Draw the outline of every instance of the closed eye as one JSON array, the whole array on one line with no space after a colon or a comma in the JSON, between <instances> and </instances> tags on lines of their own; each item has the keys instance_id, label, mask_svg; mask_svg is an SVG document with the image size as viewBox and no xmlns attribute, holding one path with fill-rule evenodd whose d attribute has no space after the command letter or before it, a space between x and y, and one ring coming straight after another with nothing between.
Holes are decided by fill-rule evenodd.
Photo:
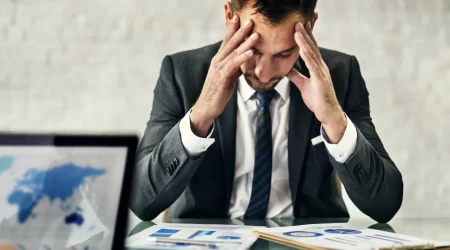
<instances>
[{"instance_id":1,"label":"closed eye","mask_svg":"<svg viewBox=\"0 0 450 250\"><path fill-rule=\"evenodd\" d=\"M262 53L260 51L255 48L252 48L254 55L259 55Z\"/></svg>"},{"instance_id":2,"label":"closed eye","mask_svg":"<svg viewBox=\"0 0 450 250\"><path fill-rule=\"evenodd\" d=\"M277 57L282 58L288 58L293 54L290 53L288 54L277 54Z\"/></svg>"},{"instance_id":3,"label":"closed eye","mask_svg":"<svg viewBox=\"0 0 450 250\"><path fill-rule=\"evenodd\" d=\"M274 55L279 58L285 59L291 57L293 52L292 52L297 46L298 45L294 45L294 46L288 49L282 51L275 54ZM256 55L262 55L261 50L260 52L257 48L253 47L252 50L255 56Z\"/></svg>"}]
</instances>

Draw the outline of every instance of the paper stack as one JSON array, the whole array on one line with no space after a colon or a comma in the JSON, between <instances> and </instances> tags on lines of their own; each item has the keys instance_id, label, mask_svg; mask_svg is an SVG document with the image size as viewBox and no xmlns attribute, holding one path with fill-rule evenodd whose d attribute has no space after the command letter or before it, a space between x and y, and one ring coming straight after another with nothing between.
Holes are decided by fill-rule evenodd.
<instances>
[{"instance_id":1,"label":"paper stack","mask_svg":"<svg viewBox=\"0 0 450 250\"><path fill-rule=\"evenodd\" d=\"M263 228L261 227L225 225L203 224L180 224L165 223L155 225L135 235L128 237L126 241L126 248L160 249L223 249L242 250L247 249L259 238L253 232L254 229Z\"/></svg>"},{"instance_id":2,"label":"paper stack","mask_svg":"<svg viewBox=\"0 0 450 250\"><path fill-rule=\"evenodd\" d=\"M330 224L317 224L297 226L273 228L268 228L256 229L254 233L267 240L294 247L305 249L324 250L324 249L331 250L335 249L350 250L370 250L377 249L381 250L388 249L450 249L450 243L437 242L404 235L376 230L352 224L344 223L334 223Z\"/></svg>"}]
</instances>

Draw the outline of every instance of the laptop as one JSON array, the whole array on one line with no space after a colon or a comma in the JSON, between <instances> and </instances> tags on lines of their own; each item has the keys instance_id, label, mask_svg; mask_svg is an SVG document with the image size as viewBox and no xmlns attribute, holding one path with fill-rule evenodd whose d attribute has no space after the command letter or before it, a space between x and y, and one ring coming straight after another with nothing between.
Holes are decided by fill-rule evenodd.
<instances>
[{"instance_id":1,"label":"laptop","mask_svg":"<svg viewBox=\"0 0 450 250\"><path fill-rule=\"evenodd\" d=\"M133 172L134 158L138 141L138 136L116 135L84 135L0 134L0 242L9 242L15 244L17 249L79 249L83 250L108 249L123 249L127 226L128 204Z\"/></svg>"}]
</instances>

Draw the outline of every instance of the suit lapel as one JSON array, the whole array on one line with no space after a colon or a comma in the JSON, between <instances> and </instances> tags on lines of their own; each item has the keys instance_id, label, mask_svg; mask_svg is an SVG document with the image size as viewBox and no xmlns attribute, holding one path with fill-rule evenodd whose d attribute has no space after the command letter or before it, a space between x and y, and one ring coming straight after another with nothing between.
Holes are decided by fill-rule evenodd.
<instances>
[{"instance_id":1,"label":"suit lapel","mask_svg":"<svg viewBox=\"0 0 450 250\"><path fill-rule=\"evenodd\" d=\"M290 86L290 112L288 140L288 153L289 175L290 188L292 197L293 205L296 205L297 192L304 164L309 141L310 141L310 130L313 114L304 103L300 92L296 86L291 81ZM300 58L294 67L301 73L309 78L309 72L303 61Z\"/></svg>"},{"instance_id":2,"label":"suit lapel","mask_svg":"<svg viewBox=\"0 0 450 250\"><path fill-rule=\"evenodd\" d=\"M226 188L226 193L227 195L226 200L228 205L230 201L233 185L234 176L235 170L235 159L236 137L236 126L237 104L237 85L233 94L230 100L221 115L216 118L217 127L219 135L223 158L225 166Z\"/></svg>"}]
</instances>

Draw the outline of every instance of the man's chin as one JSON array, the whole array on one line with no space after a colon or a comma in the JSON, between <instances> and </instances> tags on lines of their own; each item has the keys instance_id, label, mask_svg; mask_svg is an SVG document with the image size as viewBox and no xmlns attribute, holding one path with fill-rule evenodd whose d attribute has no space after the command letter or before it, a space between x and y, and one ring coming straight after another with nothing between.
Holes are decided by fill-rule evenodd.
<instances>
[{"instance_id":1,"label":"man's chin","mask_svg":"<svg viewBox=\"0 0 450 250\"><path fill-rule=\"evenodd\" d=\"M279 81L275 81L271 83L266 84L264 85L255 83L250 80L247 79L247 82L251 88L258 92L262 92L267 91L274 89L276 85L277 85Z\"/></svg>"},{"instance_id":2,"label":"man's chin","mask_svg":"<svg viewBox=\"0 0 450 250\"><path fill-rule=\"evenodd\" d=\"M265 86L261 87L251 86L256 92L263 92L268 91L274 89L274 85L269 85L271 86Z\"/></svg>"}]
</instances>

